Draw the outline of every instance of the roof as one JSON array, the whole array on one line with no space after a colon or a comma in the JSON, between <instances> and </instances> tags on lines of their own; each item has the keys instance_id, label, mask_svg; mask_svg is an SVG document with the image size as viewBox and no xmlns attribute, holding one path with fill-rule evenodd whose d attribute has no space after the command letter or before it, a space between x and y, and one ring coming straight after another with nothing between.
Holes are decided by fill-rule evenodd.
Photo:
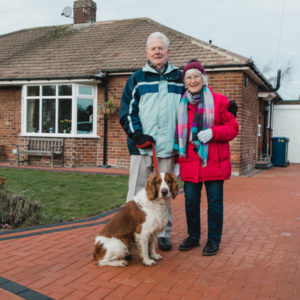
<instances>
[{"instance_id":1,"label":"roof","mask_svg":"<svg viewBox=\"0 0 300 300\"><path fill-rule=\"evenodd\" d=\"M157 31L165 33L169 37L171 53L168 60L173 64L181 68L192 58L198 58L206 68L222 68L230 66L248 66L258 77L265 88L272 91L272 86L258 70L250 59L210 44L177 31L163 25L148 18L137 18L133 19L95 22L91 24L74 24L25 29L0 36L0 82L11 80L74 78L94 78L100 71L113 72L123 72L134 71L142 67L147 62L144 54L147 36L151 33Z\"/></svg>"},{"instance_id":2,"label":"roof","mask_svg":"<svg viewBox=\"0 0 300 300\"><path fill-rule=\"evenodd\" d=\"M147 18L137 18L135 19L96 22L89 26L68 25L32 28L23 30L0 36L0 78L40 78L74 76L85 76L94 75L103 70L110 71L123 71L136 70L145 64L145 57L144 53L147 36L152 32L157 31L163 32L169 37L171 54L169 58L171 63L180 67L184 66L186 62L192 58L198 58L204 65L245 64L249 59L188 36Z\"/></svg>"}]
</instances>

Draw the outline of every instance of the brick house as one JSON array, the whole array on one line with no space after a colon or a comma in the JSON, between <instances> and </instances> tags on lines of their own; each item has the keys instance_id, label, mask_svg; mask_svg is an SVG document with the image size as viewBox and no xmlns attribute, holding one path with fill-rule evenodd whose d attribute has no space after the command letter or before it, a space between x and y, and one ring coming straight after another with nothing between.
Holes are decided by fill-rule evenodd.
<instances>
[{"instance_id":1,"label":"brick house","mask_svg":"<svg viewBox=\"0 0 300 300\"><path fill-rule=\"evenodd\" d=\"M74 24L26 29L0 36L0 143L2 151L2 160L15 161L13 151L17 145L24 143L29 136L44 137L63 137L65 145L65 167L92 166L100 166L129 167L129 157L126 144L126 137L120 126L117 113L123 88L130 74L144 65L146 61L144 53L147 36L152 32L161 31L169 37L171 43L169 60L172 64L181 68L192 58L198 58L207 70L210 86L217 92L225 94L229 100L235 101L239 108L237 117L240 127L240 134L231 144L231 152L233 171L235 175L243 174L254 168L257 158L263 153L268 153L271 134L270 120L268 107L272 106L273 100L280 98L271 85L259 71L252 60L181 33L147 18L96 22L96 4L91 0L75 0L74 5ZM103 103L109 101L113 102L117 109L115 113L109 115L102 113ZM32 162L40 165L48 163L45 158L37 158Z\"/></svg>"}]
</instances>

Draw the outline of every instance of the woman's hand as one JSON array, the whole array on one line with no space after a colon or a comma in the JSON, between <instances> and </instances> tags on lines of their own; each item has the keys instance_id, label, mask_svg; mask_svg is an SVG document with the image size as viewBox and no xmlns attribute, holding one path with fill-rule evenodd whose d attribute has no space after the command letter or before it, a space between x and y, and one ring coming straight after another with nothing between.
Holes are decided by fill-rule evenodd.
<instances>
[{"instance_id":1,"label":"woman's hand","mask_svg":"<svg viewBox=\"0 0 300 300\"><path fill-rule=\"evenodd\" d=\"M208 129L200 131L197 135L198 139L204 144L205 144L211 140L213 136L213 134L211 129Z\"/></svg>"},{"instance_id":2,"label":"woman's hand","mask_svg":"<svg viewBox=\"0 0 300 300\"><path fill-rule=\"evenodd\" d=\"M174 172L175 176L179 177L180 175L180 170L179 163L176 163L174 166Z\"/></svg>"}]
</instances>

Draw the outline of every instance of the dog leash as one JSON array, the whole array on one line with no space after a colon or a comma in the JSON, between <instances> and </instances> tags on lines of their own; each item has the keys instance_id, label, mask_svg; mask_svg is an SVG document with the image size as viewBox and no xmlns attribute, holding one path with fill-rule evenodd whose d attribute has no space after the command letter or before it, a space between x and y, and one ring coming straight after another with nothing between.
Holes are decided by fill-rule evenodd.
<instances>
[{"instance_id":1,"label":"dog leash","mask_svg":"<svg viewBox=\"0 0 300 300\"><path fill-rule=\"evenodd\" d=\"M157 174L159 173L157 159L156 155L155 146L153 142L149 141L147 141L147 142L141 145L135 145L139 148L144 148L148 146L152 145L153 157L154 170Z\"/></svg>"}]
</instances>

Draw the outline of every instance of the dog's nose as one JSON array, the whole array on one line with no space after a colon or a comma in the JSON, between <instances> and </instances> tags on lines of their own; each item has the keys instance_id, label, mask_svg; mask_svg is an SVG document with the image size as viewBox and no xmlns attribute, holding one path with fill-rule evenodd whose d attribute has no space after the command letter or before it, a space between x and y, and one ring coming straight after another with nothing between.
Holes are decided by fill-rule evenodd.
<instances>
[{"instance_id":1,"label":"dog's nose","mask_svg":"<svg viewBox=\"0 0 300 300\"><path fill-rule=\"evenodd\" d=\"M164 188L166 189L163 189L161 190L162 196L166 196L168 193L168 189Z\"/></svg>"}]
</instances>

